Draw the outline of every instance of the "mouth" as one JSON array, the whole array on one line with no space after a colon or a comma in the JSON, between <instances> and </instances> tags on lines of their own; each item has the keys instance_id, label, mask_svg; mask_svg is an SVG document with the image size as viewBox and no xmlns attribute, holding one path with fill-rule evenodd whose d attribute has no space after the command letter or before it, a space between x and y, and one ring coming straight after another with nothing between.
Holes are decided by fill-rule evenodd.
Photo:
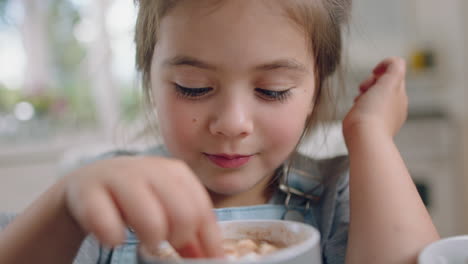
<instances>
[{"instance_id":1,"label":"mouth","mask_svg":"<svg viewBox=\"0 0 468 264\"><path fill-rule=\"evenodd\" d=\"M243 166L248 163L253 156L253 155L228 154L213 154L203 153L207 158L217 166L223 168L239 168Z\"/></svg>"}]
</instances>

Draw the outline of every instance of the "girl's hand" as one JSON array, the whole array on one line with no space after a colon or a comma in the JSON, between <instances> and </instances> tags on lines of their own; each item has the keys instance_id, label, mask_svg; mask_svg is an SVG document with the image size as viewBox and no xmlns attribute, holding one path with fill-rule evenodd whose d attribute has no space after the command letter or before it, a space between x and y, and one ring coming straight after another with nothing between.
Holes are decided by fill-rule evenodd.
<instances>
[{"instance_id":1,"label":"girl's hand","mask_svg":"<svg viewBox=\"0 0 468 264\"><path fill-rule=\"evenodd\" d=\"M100 161L78 170L67 176L66 197L66 204L71 214L85 231L91 233L102 243L107 246L114 246L122 243L125 238L125 228L128 226L135 230L137 235L147 249L156 249L161 241L166 240L184 257L222 257L222 242L221 233L217 224L210 199L205 189L185 163L179 161L156 157L121 157L112 159Z\"/></svg>"},{"instance_id":2,"label":"girl's hand","mask_svg":"<svg viewBox=\"0 0 468 264\"><path fill-rule=\"evenodd\" d=\"M396 57L392 57L384 60L373 70L373 74L365 81L360 86L360 95L355 99L355 103L343 121L343 132L346 140L348 140L358 133L368 132L366 134L379 133L384 133L391 137L395 136L403 124L407 116L408 101L405 89L405 77L406 67L403 59Z\"/></svg>"}]
</instances>

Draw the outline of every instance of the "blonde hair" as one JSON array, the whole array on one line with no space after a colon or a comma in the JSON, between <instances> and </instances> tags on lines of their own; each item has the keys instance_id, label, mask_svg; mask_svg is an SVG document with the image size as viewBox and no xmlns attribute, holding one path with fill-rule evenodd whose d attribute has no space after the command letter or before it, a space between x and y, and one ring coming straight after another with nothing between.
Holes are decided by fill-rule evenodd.
<instances>
[{"instance_id":1,"label":"blonde hair","mask_svg":"<svg viewBox=\"0 0 468 264\"><path fill-rule=\"evenodd\" d=\"M316 123L329 120L334 116L334 108L333 95L331 87L332 75L336 72L341 73L340 67L342 58L342 27L348 23L351 7L351 0L286 0L288 1L277 1L283 5L287 14L293 22L300 26L309 42L310 52L313 56L315 73L316 93L314 97L314 110L307 120L302 137L308 135ZM150 85L151 64L154 51L159 35L159 25L166 14L182 0L135 0L139 8L135 34L136 50L136 62L137 70L141 73L146 103L152 106L152 99Z\"/></svg>"}]
</instances>

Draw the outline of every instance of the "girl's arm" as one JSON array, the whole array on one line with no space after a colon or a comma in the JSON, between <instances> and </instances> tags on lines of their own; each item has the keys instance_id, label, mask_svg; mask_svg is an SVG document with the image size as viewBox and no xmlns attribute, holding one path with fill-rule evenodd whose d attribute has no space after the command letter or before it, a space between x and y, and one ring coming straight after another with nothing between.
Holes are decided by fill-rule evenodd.
<instances>
[{"instance_id":1,"label":"girl's arm","mask_svg":"<svg viewBox=\"0 0 468 264\"><path fill-rule=\"evenodd\" d=\"M407 108L407 101L404 82L405 68L404 60L397 58L390 58L381 63L374 71L373 76L361 85L361 94L356 100L355 104L345 119L343 125L343 130L350 157L350 225L346 263L416 263L418 254L425 246L440 238L409 174L407 169L393 140L394 136L400 128L406 118Z\"/></svg>"},{"instance_id":2,"label":"girl's arm","mask_svg":"<svg viewBox=\"0 0 468 264\"><path fill-rule=\"evenodd\" d=\"M199 180L186 164L182 161L160 157L121 157L98 161L83 167L65 176L11 223L0 235L0 263L71 263L86 235L92 233L101 244L110 248L121 244L125 241L127 227L132 226L143 245L150 250L157 249L161 241L167 241L184 257L223 257L221 234L209 195Z\"/></svg>"},{"instance_id":3,"label":"girl's arm","mask_svg":"<svg viewBox=\"0 0 468 264\"><path fill-rule=\"evenodd\" d=\"M85 236L85 234L69 213L65 203L64 186L64 181L63 179L52 187L27 209L22 214L17 216L13 222L4 230L0 234L0 263L72 263L73 260Z\"/></svg>"}]
</instances>

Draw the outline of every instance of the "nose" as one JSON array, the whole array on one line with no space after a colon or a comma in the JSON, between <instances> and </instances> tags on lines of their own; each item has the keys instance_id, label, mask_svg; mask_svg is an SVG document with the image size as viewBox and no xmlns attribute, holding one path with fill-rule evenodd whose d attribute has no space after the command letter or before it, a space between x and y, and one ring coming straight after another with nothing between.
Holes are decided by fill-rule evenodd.
<instances>
[{"instance_id":1,"label":"nose","mask_svg":"<svg viewBox=\"0 0 468 264\"><path fill-rule=\"evenodd\" d=\"M251 117L247 106L239 100L238 101L230 100L221 104L220 104L210 123L209 127L210 131L213 135L218 135L233 138L243 138L249 135L253 132L253 122Z\"/></svg>"}]
</instances>

